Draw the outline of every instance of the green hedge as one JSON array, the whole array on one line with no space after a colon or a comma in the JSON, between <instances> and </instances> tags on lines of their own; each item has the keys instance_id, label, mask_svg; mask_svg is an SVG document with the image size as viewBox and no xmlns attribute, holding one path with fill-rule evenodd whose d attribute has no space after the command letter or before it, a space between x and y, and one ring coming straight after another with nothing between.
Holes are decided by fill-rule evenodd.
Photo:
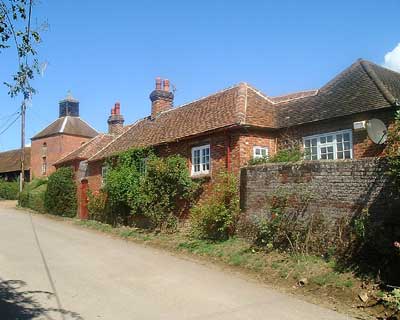
<instances>
[{"instance_id":1,"label":"green hedge","mask_svg":"<svg viewBox=\"0 0 400 320\"><path fill-rule=\"evenodd\" d=\"M19 205L22 207L27 207L39 212L45 212L44 202L44 198L47 187L47 180L36 179L31 182L25 185L24 189L19 195Z\"/></svg>"},{"instance_id":2,"label":"green hedge","mask_svg":"<svg viewBox=\"0 0 400 320\"><path fill-rule=\"evenodd\" d=\"M70 217L75 217L77 209L77 201L76 194L77 190L74 178L73 169L64 167L66 168L61 168L49 176L47 187L44 198L44 205L47 212L51 214Z\"/></svg>"},{"instance_id":3,"label":"green hedge","mask_svg":"<svg viewBox=\"0 0 400 320\"><path fill-rule=\"evenodd\" d=\"M10 182L2 180L0 180L0 199L5 200L14 200L18 199L19 187L19 182L17 181Z\"/></svg>"}]
</instances>

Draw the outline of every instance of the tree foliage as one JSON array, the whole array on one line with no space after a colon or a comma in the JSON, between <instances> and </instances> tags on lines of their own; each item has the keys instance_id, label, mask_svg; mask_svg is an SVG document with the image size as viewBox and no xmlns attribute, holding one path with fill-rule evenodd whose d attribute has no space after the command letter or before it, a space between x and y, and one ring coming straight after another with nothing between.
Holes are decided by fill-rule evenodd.
<instances>
[{"instance_id":1,"label":"tree foliage","mask_svg":"<svg viewBox=\"0 0 400 320\"><path fill-rule=\"evenodd\" d=\"M12 47L15 48L18 61L18 70L12 77L12 82L3 82L9 88L9 93L12 97L22 93L26 99L35 93L35 89L31 86L30 82L34 77L35 73L39 72L39 64L37 58L37 52L34 46L41 41L40 33L31 27L31 13L33 4L33 0L0 0L0 52Z\"/></svg>"},{"instance_id":2,"label":"tree foliage","mask_svg":"<svg viewBox=\"0 0 400 320\"><path fill-rule=\"evenodd\" d=\"M49 176L47 187L45 195L44 203L46 211L51 214L70 217L74 217L76 215L77 205L77 200L76 196L77 190L76 185L74 179L73 170L70 168L64 167L59 169L55 172Z\"/></svg>"}]
</instances>

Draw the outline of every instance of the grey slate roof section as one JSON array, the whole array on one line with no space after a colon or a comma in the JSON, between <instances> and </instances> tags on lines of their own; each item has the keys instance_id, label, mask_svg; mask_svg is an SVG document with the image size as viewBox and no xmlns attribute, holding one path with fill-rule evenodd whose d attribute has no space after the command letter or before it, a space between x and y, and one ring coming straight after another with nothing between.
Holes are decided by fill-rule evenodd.
<instances>
[{"instance_id":1,"label":"grey slate roof section","mask_svg":"<svg viewBox=\"0 0 400 320\"><path fill-rule=\"evenodd\" d=\"M46 137L51 136L58 134L64 134L91 138L97 136L98 132L88 124L79 117L68 116L59 118L52 123L47 127L31 138L33 140Z\"/></svg>"}]
</instances>

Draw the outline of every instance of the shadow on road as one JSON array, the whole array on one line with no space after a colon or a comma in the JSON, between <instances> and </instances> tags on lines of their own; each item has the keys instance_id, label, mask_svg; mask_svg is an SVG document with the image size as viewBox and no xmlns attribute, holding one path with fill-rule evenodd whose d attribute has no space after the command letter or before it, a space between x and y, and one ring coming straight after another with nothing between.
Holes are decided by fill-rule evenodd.
<instances>
[{"instance_id":1,"label":"shadow on road","mask_svg":"<svg viewBox=\"0 0 400 320\"><path fill-rule=\"evenodd\" d=\"M19 320L32 319L39 317L42 319L54 319L53 315L58 315L57 319L63 314L65 319L74 319L78 320L83 319L79 314L62 309L45 307L37 300L49 299L54 298L54 294L46 291L25 291L21 289L27 284L20 280L9 280L5 281L0 278L0 319L5 320L17 319Z\"/></svg>"}]
</instances>

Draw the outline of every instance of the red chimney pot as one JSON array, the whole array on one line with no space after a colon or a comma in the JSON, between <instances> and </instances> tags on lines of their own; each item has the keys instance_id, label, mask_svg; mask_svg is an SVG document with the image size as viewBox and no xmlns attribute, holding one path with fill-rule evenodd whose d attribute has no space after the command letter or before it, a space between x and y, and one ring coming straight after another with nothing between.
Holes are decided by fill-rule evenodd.
<instances>
[{"instance_id":1,"label":"red chimney pot","mask_svg":"<svg viewBox=\"0 0 400 320\"><path fill-rule=\"evenodd\" d=\"M170 90L170 83L168 79L165 79L163 82L163 90L169 92Z\"/></svg>"},{"instance_id":2,"label":"red chimney pot","mask_svg":"<svg viewBox=\"0 0 400 320\"><path fill-rule=\"evenodd\" d=\"M115 113L116 115L120 115L120 104L121 103L117 102L115 104L114 110L115 108Z\"/></svg>"}]
</instances>

